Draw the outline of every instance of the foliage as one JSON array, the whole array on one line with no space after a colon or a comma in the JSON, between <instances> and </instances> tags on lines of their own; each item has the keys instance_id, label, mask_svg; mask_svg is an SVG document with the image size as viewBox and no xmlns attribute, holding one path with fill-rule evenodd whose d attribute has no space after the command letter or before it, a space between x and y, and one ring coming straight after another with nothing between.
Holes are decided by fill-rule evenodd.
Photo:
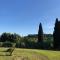
<instances>
[{"instance_id":1,"label":"foliage","mask_svg":"<svg viewBox=\"0 0 60 60\"><path fill-rule=\"evenodd\" d=\"M42 24L40 22L39 27L38 34L38 38L37 47L39 48L43 48L43 33Z\"/></svg>"},{"instance_id":2,"label":"foliage","mask_svg":"<svg viewBox=\"0 0 60 60\"><path fill-rule=\"evenodd\" d=\"M43 41L43 33L42 24L40 22L39 26L38 35L38 43Z\"/></svg>"},{"instance_id":3,"label":"foliage","mask_svg":"<svg viewBox=\"0 0 60 60\"><path fill-rule=\"evenodd\" d=\"M19 35L15 33L14 34L8 33L4 32L6 33L4 33L1 35L0 36L0 47L11 47L15 44L13 43L16 43L15 47L20 48L30 48L35 49L33 48L38 49L42 48L45 49L51 49L52 46L51 46L53 43L53 38L51 37L54 37L50 34L44 34L44 37L43 42L38 43L38 34L30 34L27 36L22 37Z\"/></svg>"},{"instance_id":4,"label":"foliage","mask_svg":"<svg viewBox=\"0 0 60 60\"><path fill-rule=\"evenodd\" d=\"M7 41L3 43L2 47L12 47L13 43Z\"/></svg>"},{"instance_id":5,"label":"foliage","mask_svg":"<svg viewBox=\"0 0 60 60\"><path fill-rule=\"evenodd\" d=\"M18 34L14 33L15 34L7 33L6 32L4 33L0 36L0 42L7 42L5 41L12 42L17 42L15 41L20 40L20 36Z\"/></svg>"},{"instance_id":6,"label":"foliage","mask_svg":"<svg viewBox=\"0 0 60 60\"><path fill-rule=\"evenodd\" d=\"M53 36L54 38L54 49L60 49L60 20L59 22L57 17L55 24Z\"/></svg>"}]
</instances>

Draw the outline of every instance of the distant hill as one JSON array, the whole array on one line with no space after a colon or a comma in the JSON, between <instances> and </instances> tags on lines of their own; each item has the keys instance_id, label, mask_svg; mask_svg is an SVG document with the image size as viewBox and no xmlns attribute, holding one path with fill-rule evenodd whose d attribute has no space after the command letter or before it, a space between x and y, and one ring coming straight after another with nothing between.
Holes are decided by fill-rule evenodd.
<instances>
[{"instance_id":1,"label":"distant hill","mask_svg":"<svg viewBox=\"0 0 60 60\"><path fill-rule=\"evenodd\" d=\"M44 34L44 40L49 40L53 41L53 35L51 34ZM38 39L38 34L28 34L30 35L24 37L33 38Z\"/></svg>"},{"instance_id":2,"label":"distant hill","mask_svg":"<svg viewBox=\"0 0 60 60\"><path fill-rule=\"evenodd\" d=\"M38 38L38 34L29 34L28 36L24 36L27 37ZM44 34L44 38L47 37L51 37L52 39L53 35L51 34Z\"/></svg>"}]
</instances>

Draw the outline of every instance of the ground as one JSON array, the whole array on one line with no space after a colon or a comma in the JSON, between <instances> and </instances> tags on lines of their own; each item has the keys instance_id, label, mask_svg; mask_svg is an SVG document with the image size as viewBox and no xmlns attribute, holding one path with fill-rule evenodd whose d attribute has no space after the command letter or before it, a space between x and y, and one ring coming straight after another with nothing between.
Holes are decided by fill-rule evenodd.
<instances>
[{"instance_id":1,"label":"ground","mask_svg":"<svg viewBox=\"0 0 60 60\"><path fill-rule=\"evenodd\" d=\"M13 51L12 56L8 56L9 54L9 52L4 52L9 48L0 48L0 60L60 60L60 51L56 51L44 50L31 49L22 49L24 48L20 49L22 48L18 49L20 48L15 48L14 53Z\"/></svg>"}]
</instances>

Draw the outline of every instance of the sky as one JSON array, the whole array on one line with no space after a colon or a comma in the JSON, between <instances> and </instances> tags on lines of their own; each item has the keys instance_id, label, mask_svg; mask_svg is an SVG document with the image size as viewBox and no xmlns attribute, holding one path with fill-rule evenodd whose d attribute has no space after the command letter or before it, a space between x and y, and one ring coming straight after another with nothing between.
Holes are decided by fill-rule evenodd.
<instances>
[{"instance_id":1,"label":"sky","mask_svg":"<svg viewBox=\"0 0 60 60\"><path fill-rule=\"evenodd\" d=\"M30 34L37 34L38 32L39 23L41 22L42 23L43 31L43 32L48 34L52 34L54 30L54 26L56 18L60 19L60 0L0 0L0 34L4 32L16 33L22 35L20 36L24 36Z\"/></svg>"}]
</instances>

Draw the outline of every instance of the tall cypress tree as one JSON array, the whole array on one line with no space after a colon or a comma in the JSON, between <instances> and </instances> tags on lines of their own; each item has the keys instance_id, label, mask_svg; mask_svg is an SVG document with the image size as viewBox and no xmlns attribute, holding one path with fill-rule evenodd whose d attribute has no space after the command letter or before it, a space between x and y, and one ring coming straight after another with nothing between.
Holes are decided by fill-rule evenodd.
<instances>
[{"instance_id":1,"label":"tall cypress tree","mask_svg":"<svg viewBox=\"0 0 60 60\"><path fill-rule=\"evenodd\" d=\"M54 42L53 40L54 49L60 49L60 20L59 22L57 17L56 20L54 30L53 34Z\"/></svg>"},{"instance_id":2,"label":"tall cypress tree","mask_svg":"<svg viewBox=\"0 0 60 60\"><path fill-rule=\"evenodd\" d=\"M39 26L38 35L38 42L42 42L43 40L43 33L42 24L40 22Z\"/></svg>"},{"instance_id":3,"label":"tall cypress tree","mask_svg":"<svg viewBox=\"0 0 60 60\"><path fill-rule=\"evenodd\" d=\"M56 18L55 26L54 29L53 36L54 42L53 40L54 49L58 48L57 47L56 43L57 45L57 40L56 42L57 38L57 28L58 18Z\"/></svg>"}]
</instances>

